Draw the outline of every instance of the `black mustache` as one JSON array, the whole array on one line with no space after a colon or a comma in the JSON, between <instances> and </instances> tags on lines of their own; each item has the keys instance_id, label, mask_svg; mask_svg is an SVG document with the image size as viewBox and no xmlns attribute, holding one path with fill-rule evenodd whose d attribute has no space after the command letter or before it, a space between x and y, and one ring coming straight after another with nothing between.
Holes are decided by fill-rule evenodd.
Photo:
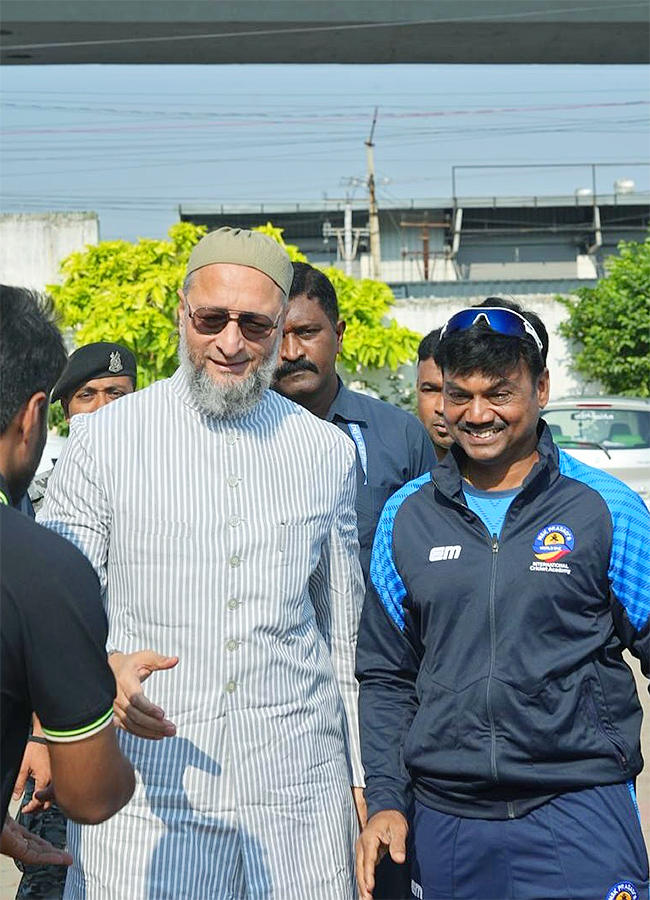
<instances>
[{"instance_id":1,"label":"black mustache","mask_svg":"<svg viewBox=\"0 0 650 900\"><path fill-rule=\"evenodd\" d=\"M309 371L318 374L318 370L315 364L306 359L298 359L294 360L288 360L282 363L276 370L274 376L275 380L279 380L284 377L300 371Z\"/></svg>"}]
</instances>

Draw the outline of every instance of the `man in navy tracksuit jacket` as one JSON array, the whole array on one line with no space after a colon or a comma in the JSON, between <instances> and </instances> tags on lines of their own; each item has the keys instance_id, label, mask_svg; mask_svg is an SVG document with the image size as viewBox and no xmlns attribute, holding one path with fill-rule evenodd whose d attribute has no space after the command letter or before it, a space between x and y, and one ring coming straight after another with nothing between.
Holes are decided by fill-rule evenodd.
<instances>
[{"instance_id":1,"label":"man in navy tracksuit jacket","mask_svg":"<svg viewBox=\"0 0 650 900\"><path fill-rule=\"evenodd\" d=\"M375 861L387 850L396 861L411 860L412 896L424 900L462 898L481 900L538 900L559 897L588 900L648 899L648 862L636 806L634 779L642 767L639 738L642 714L632 673L621 654L625 646L640 658L645 675L650 675L650 565L647 547L650 517L641 499L616 478L580 463L556 447L539 414L548 399L547 334L539 318L508 302L491 298L479 307L462 311L447 322L436 358L444 373L445 421L457 444L433 472L409 483L388 501L379 523L358 642L361 729L369 820L358 846L358 876L362 898L371 897Z\"/></svg>"}]
</instances>

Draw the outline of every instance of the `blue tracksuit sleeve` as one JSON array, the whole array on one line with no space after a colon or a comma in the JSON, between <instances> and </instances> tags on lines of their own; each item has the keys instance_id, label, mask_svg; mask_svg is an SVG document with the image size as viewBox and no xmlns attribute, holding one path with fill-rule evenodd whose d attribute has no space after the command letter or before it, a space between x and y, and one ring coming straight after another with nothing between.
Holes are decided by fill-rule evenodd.
<instances>
[{"instance_id":1,"label":"blue tracksuit sleeve","mask_svg":"<svg viewBox=\"0 0 650 900\"><path fill-rule=\"evenodd\" d=\"M611 610L617 632L624 645L640 659L642 670L646 676L650 678L650 555L648 551L648 536L650 532L650 513L640 496L624 484L607 473L592 469L577 461L565 453L560 453L560 466L562 473L586 484L598 492L606 504L611 520L611 544L607 576L609 584Z\"/></svg>"},{"instance_id":2,"label":"blue tracksuit sleeve","mask_svg":"<svg viewBox=\"0 0 650 900\"><path fill-rule=\"evenodd\" d=\"M403 501L422 484L430 480L429 473L408 484L394 495L385 506L378 524L372 554L369 581L359 629L357 652L357 677L360 683L360 723L362 758L366 775L366 798L369 816L383 809L396 809L406 814L410 800L410 777L403 761L403 743L418 708L416 685L421 656L416 617L394 558L392 537L395 517Z\"/></svg>"},{"instance_id":3,"label":"blue tracksuit sleeve","mask_svg":"<svg viewBox=\"0 0 650 900\"><path fill-rule=\"evenodd\" d=\"M625 503L609 504L613 522L613 534L608 574L613 617L621 640L640 660L642 669L646 677L650 677L650 556L648 552L648 536L650 532L650 515L642 500L630 491Z\"/></svg>"}]
</instances>

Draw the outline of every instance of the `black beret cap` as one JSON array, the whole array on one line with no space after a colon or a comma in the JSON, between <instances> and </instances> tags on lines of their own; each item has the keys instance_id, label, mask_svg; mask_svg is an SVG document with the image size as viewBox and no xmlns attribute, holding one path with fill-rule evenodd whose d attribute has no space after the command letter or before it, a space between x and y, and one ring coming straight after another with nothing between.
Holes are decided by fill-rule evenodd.
<instances>
[{"instance_id":1,"label":"black beret cap","mask_svg":"<svg viewBox=\"0 0 650 900\"><path fill-rule=\"evenodd\" d=\"M81 347L72 353L62 374L54 387L51 397L51 402L66 398L80 386L90 380L110 376L129 376L135 385L137 370L136 358L132 352L120 344L107 342L97 342Z\"/></svg>"}]
</instances>

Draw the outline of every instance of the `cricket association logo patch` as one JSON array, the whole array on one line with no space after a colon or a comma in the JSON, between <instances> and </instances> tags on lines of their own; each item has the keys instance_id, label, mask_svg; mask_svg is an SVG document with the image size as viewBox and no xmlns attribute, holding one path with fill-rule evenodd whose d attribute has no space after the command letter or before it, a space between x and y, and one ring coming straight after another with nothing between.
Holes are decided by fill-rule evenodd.
<instances>
[{"instance_id":1,"label":"cricket association logo patch","mask_svg":"<svg viewBox=\"0 0 650 900\"><path fill-rule=\"evenodd\" d=\"M605 900L638 900L639 895L634 885L628 881L622 881L612 886L612 887L607 894Z\"/></svg>"},{"instance_id":2,"label":"cricket association logo patch","mask_svg":"<svg viewBox=\"0 0 650 900\"><path fill-rule=\"evenodd\" d=\"M532 547L536 559L530 566L530 571L540 571L570 574L571 570L567 563L561 561L573 551L575 544L575 538L571 529L566 525L559 523L553 523L542 528L535 537Z\"/></svg>"}]
</instances>

